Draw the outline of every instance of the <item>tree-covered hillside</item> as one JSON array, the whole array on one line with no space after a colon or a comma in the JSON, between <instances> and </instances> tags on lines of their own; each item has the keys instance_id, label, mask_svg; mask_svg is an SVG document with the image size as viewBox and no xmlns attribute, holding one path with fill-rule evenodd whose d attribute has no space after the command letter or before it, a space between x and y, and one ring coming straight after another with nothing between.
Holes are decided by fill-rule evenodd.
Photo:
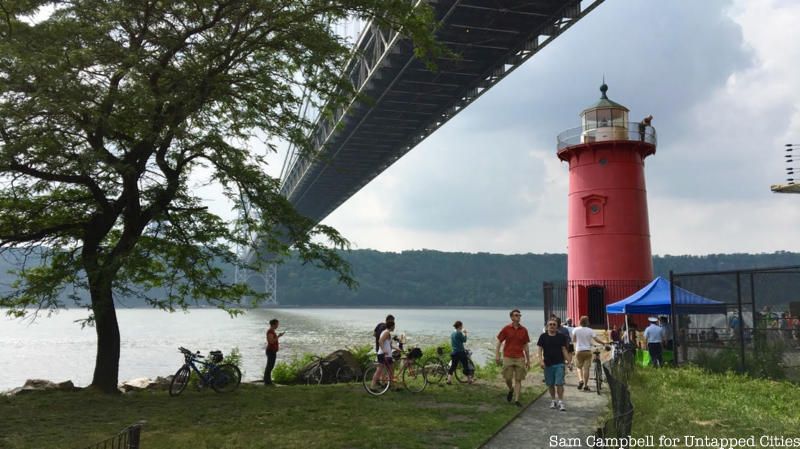
<instances>
[{"instance_id":1,"label":"tree-covered hillside","mask_svg":"<svg viewBox=\"0 0 800 449\"><path fill-rule=\"evenodd\" d=\"M381 252L373 250L355 250L344 254L344 258L352 265L353 274L360 286L353 291L337 282L337 274L302 264L295 259L280 265L278 271L278 300L282 306L348 306L352 307L386 305L415 307L420 306L509 306L534 307L542 304L542 282L566 279L566 254L536 254L504 255L484 253L452 253L428 250L405 251L401 253ZM670 269L676 272L698 272L800 265L800 253L777 252L770 254L716 254L700 256L654 256L655 274L668 277ZM788 285L769 285L775 289L795 292L798 281L797 276L765 278L768 282ZM16 259L7 255L0 262L0 285L8 286L14 280L8 273ZM142 307L147 306L141 299L116 295L115 302L124 307ZM64 305L73 305L66 295L72 293L85 300L88 296L83 292L66 291L62 296ZM233 277L233 270L224 267L229 276ZM159 294L150 292L153 297Z\"/></svg>"},{"instance_id":2,"label":"tree-covered hillside","mask_svg":"<svg viewBox=\"0 0 800 449\"><path fill-rule=\"evenodd\" d=\"M514 255L451 253L427 250L386 253L370 250L356 250L348 253L345 257L351 264L360 288L352 291L337 283L333 274L291 261L279 267L278 282L278 300L283 305L326 305L359 306L374 305L441 306L534 306L542 304L542 282L566 279L566 254L532 254ZM784 252L768 254L716 254L700 256L654 256L655 274L668 278L670 269L676 272L697 272L779 266L800 265L800 254Z\"/></svg>"}]
</instances>

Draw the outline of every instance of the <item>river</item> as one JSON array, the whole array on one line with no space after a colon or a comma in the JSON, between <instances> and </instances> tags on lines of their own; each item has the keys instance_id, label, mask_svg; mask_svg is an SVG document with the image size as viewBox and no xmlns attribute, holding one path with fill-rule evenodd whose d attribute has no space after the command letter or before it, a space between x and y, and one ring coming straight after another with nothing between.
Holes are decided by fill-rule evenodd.
<instances>
[{"instance_id":1,"label":"river","mask_svg":"<svg viewBox=\"0 0 800 449\"><path fill-rule=\"evenodd\" d=\"M216 309L192 309L188 312L169 313L150 309L118 309L121 337L120 380L173 374L183 362L177 347L182 346L205 353L217 348L226 353L236 346L242 353L244 380L255 380L261 378L265 364L264 335L267 323L272 317L281 321L280 331L285 331L278 356L279 362L307 352L324 355L340 348L374 343L372 333L376 324L384 319L387 313L395 314L397 326L395 333L405 333L409 344L425 347L447 341L454 321L461 320L469 333L468 347L472 349L476 363L483 363L492 353L496 334L509 320L509 309L437 308L413 309L387 308L272 308L249 310L243 315L233 318L223 311ZM75 321L87 317L84 309L59 310L49 317L42 315L35 320L9 318L0 309L0 345L5 363L0 381L0 391L20 386L28 379L37 378L55 381L71 380L78 386L86 386L91 380L96 352L96 335L93 328L82 328ZM543 323L542 309L523 309L523 322L535 342Z\"/></svg>"}]
</instances>

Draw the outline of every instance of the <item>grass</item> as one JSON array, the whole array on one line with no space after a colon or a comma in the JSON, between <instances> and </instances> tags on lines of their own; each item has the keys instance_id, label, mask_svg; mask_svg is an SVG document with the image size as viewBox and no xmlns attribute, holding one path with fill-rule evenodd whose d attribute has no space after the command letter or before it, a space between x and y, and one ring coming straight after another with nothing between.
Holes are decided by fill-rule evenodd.
<instances>
[{"instance_id":1,"label":"grass","mask_svg":"<svg viewBox=\"0 0 800 449\"><path fill-rule=\"evenodd\" d=\"M633 436L660 435L675 437L687 435L717 437L744 437L766 435L798 436L800 432L800 386L786 381L777 381L751 378L731 373L711 373L695 367L666 369L638 368L630 383L631 394L635 409L633 424Z\"/></svg>"},{"instance_id":2,"label":"grass","mask_svg":"<svg viewBox=\"0 0 800 449\"><path fill-rule=\"evenodd\" d=\"M505 401L505 387L494 381L468 386L429 386L424 392L416 394L405 391L391 391L381 397L370 397L359 384L311 386L289 386L267 387L243 384L237 391L224 395L211 391L187 389L180 397L172 398L164 391L149 391L111 397L87 390L75 393L57 392L41 392L13 397L0 397L0 447L7 449L38 448L81 448L110 437L130 424L145 420L140 446L149 449L199 448L369 448L373 447L402 448L477 447L519 412ZM529 382L522 399L532 400L542 391L538 384Z\"/></svg>"}]
</instances>

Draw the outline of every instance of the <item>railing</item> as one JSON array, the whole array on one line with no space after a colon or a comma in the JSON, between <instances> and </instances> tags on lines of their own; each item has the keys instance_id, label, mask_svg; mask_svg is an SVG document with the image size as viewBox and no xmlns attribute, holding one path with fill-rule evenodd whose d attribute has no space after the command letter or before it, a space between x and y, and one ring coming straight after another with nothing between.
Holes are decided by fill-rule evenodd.
<instances>
[{"instance_id":1,"label":"railing","mask_svg":"<svg viewBox=\"0 0 800 449\"><path fill-rule=\"evenodd\" d=\"M113 437L86 447L83 449L140 449L140 441L141 429L143 424L142 422L134 424L126 428Z\"/></svg>"},{"instance_id":2,"label":"railing","mask_svg":"<svg viewBox=\"0 0 800 449\"><path fill-rule=\"evenodd\" d=\"M657 142L656 130L652 126L644 125L638 122L616 122L612 125L606 126L601 126L591 129L584 129L584 127L578 127L566 130L557 136L558 150L572 146L581 144L604 141L621 140L639 141L651 144L655 146Z\"/></svg>"}]
</instances>

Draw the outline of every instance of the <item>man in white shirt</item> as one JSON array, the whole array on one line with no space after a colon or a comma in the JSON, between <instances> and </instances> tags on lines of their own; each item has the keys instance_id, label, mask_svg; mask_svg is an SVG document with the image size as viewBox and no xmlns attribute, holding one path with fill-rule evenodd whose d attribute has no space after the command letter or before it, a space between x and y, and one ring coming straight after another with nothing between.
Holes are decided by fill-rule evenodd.
<instances>
[{"instance_id":1,"label":"man in white shirt","mask_svg":"<svg viewBox=\"0 0 800 449\"><path fill-rule=\"evenodd\" d=\"M589 373L592 361L592 345L593 341L602 344L608 344L598 338L593 330L589 326L589 320L588 316L582 316L579 323L580 327L575 328L572 333L572 340L575 347L579 381L578 386L578 390L590 391L589 385Z\"/></svg>"},{"instance_id":2,"label":"man in white shirt","mask_svg":"<svg viewBox=\"0 0 800 449\"><path fill-rule=\"evenodd\" d=\"M644 330L644 337L647 343L648 350L650 357L651 365L658 367L663 366L663 360L662 355L665 342L663 329L658 324L658 319L655 317L651 317L647 319L651 324Z\"/></svg>"}]
</instances>

